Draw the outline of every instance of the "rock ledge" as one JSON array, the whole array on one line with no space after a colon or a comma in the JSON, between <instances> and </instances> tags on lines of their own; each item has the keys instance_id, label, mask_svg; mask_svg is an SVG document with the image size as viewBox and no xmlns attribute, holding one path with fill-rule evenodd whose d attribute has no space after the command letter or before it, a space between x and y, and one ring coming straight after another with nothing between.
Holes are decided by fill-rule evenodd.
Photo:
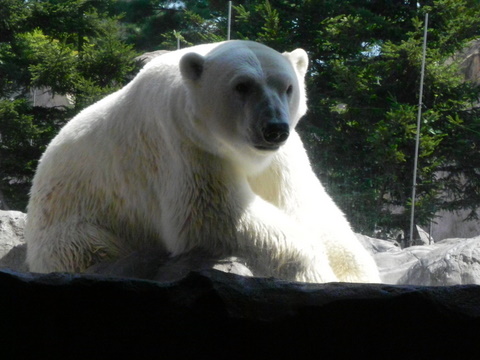
<instances>
[{"instance_id":1,"label":"rock ledge","mask_svg":"<svg viewBox=\"0 0 480 360\"><path fill-rule=\"evenodd\" d=\"M5 359L26 358L32 354L40 358L45 354L52 358L59 356L70 359L131 357L136 359L149 358L243 358L325 358L356 357L360 354L412 359L421 358L475 358L480 348L480 285L467 285L444 287L396 286L380 284L302 284L263 278L245 277L214 270L190 273L183 279L165 283L146 280L107 278L96 275L53 274L39 275L2 270L0 274L0 307L9 320L3 319L1 340Z\"/></svg>"}]
</instances>

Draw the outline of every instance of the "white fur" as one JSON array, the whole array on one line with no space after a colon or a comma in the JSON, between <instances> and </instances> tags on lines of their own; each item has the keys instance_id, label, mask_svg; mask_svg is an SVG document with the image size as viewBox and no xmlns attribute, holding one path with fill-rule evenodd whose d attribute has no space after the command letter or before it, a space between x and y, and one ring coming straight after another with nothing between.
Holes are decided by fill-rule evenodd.
<instances>
[{"instance_id":1,"label":"white fur","mask_svg":"<svg viewBox=\"0 0 480 360\"><path fill-rule=\"evenodd\" d=\"M326 193L314 174L301 141L294 128L307 109L304 82L308 59L303 50L280 54L260 44L242 41L231 41L217 44L202 45L162 55L148 63L133 81L122 89L84 110L65 126L44 153L34 179L28 211L26 234L28 264L33 272L82 271L99 260L119 257L139 248L157 246L165 248L174 256L199 247L216 256L234 255L244 258L253 269L264 275L309 282L349 281L356 282L380 282L378 272L372 259L359 243L343 215ZM273 117L283 119L290 124L290 137L277 151L256 149L262 125Z\"/></svg>"}]
</instances>

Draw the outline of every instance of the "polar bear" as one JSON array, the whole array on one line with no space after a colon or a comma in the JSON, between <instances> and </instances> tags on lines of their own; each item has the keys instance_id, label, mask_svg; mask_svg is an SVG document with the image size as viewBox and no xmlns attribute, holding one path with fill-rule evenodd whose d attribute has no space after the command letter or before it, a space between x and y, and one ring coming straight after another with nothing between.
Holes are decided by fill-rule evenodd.
<instances>
[{"instance_id":1,"label":"polar bear","mask_svg":"<svg viewBox=\"0 0 480 360\"><path fill-rule=\"evenodd\" d=\"M312 170L306 152L294 127L307 110L304 83L309 58L303 49L281 54L259 43L238 40L197 46L164 54L149 62L128 85L81 112L65 126L49 145L41 159L33 181L28 209L28 222L25 233L27 245L27 262L32 272L82 272L95 263L118 258L138 249L156 247L163 249L173 256L200 249L214 256L236 256L245 260L250 268L259 275L305 282L380 282L376 264L356 238L344 216L327 194Z\"/></svg>"}]
</instances>

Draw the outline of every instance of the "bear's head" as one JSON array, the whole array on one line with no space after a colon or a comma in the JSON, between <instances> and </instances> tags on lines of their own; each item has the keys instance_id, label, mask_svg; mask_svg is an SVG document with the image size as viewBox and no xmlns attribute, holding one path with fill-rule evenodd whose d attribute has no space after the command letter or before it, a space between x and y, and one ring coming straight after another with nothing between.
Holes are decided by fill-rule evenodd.
<instances>
[{"instance_id":1,"label":"bear's head","mask_svg":"<svg viewBox=\"0 0 480 360\"><path fill-rule=\"evenodd\" d=\"M281 54L266 46L254 42L244 41L229 41L220 44L205 55L194 52L188 52L180 59L180 71L187 87L188 95L187 111L190 119L188 126L191 134L195 134L195 140L210 152L237 162L248 172L260 171L267 164L272 156L287 140L289 135L306 111L306 98L304 86L304 79L308 64L308 56L304 50L298 49L290 53Z\"/></svg>"}]
</instances>

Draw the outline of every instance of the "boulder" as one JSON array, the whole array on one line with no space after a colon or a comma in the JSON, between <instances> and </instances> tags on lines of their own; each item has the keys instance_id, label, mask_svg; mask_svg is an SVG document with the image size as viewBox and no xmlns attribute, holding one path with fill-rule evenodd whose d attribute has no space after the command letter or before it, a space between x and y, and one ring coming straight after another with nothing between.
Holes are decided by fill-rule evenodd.
<instances>
[{"instance_id":1,"label":"boulder","mask_svg":"<svg viewBox=\"0 0 480 360\"><path fill-rule=\"evenodd\" d=\"M95 275L54 274L40 275L2 270L0 274L0 307L3 311L1 326L2 359L45 358L86 359L132 358L137 359L167 358L227 359L287 358L291 359L328 358L386 357L394 359L468 359L477 356L480 327L480 287L476 285L446 287L394 286L379 284L351 284L345 283L311 284L287 282L265 278L246 277L213 270L191 272L180 280L168 282L158 282L134 279L119 279Z\"/></svg>"},{"instance_id":2,"label":"boulder","mask_svg":"<svg viewBox=\"0 0 480 360\"><path fill-rule=\"evenodd\" d=\"M430 246L422 246L405 249L404 250L417 257L417 259L398 280L397 283L404 284L419 285L426 284L436 286L442 286L462 284L480 284L480 235L479 237L468 239L447 239Z\"/></svg>"},{"instance_id":3,"label":"boulder","mask_svg":"<svg viewBox=\"0 0 480 360\"><path fill-rule=\"evenodd\" d=\"M0 210L0 268L9 268L21 271L27 271L27 267L25 263L25 255L26 247L24 243L24 238L23 233L26 220L26 214L18 211L4 211Z\"/></svg>"},{"instance_id":4,"label":"boulder","mask_svg":"<svg viewBox=\"0 0 480 360\"><path fill-rule=\"evenodd\" d=\"M379 269L382 282L387 284L410 285L442 286L466 284L480 284L480 236L468 239L448 239L429 245L413 246L402 249L397 243L368 237L363 235L357 235L361 241L374 258Z\"/></svg>"},{"instance_id":5,"label":"boulder","mask_svg":"<svg viewBox=\"0 0 480 360\"><path fill-rule=\"evenodd\" d=\"M18 211L4 211L0 210L0 258L4 257L14 246L20 245L24 243L23 237L25 224L26 220L26 214Z\"/></svg>"},{"instance_id":6,"label":"boulder","mask_svg":"<svg viewBox=\"0 0 480 360\"><path fill-rule=\"evenodd\" d=\"M418 239L416 239L416 241L415 245L429 245L434 243L435 242L433 238L424 230L419 226L417 225L416 227L418 235Z\"/></svg>"},{"instance_id":7,"label":"boulder","mask_svg":"<svg viewBox=\"0 0 480 360\"><path fill-rule=\"evenodd\" d=\"M383 283L391 284L414 285L441 286L465 284L480 284L480 236L469 239L446 239L431 245L413 246L403 249L388 241L370 238L361 235L361 237L369 239L364 241L371 244L369 248L378 266Z\"/></svg>"}]
</instances>

